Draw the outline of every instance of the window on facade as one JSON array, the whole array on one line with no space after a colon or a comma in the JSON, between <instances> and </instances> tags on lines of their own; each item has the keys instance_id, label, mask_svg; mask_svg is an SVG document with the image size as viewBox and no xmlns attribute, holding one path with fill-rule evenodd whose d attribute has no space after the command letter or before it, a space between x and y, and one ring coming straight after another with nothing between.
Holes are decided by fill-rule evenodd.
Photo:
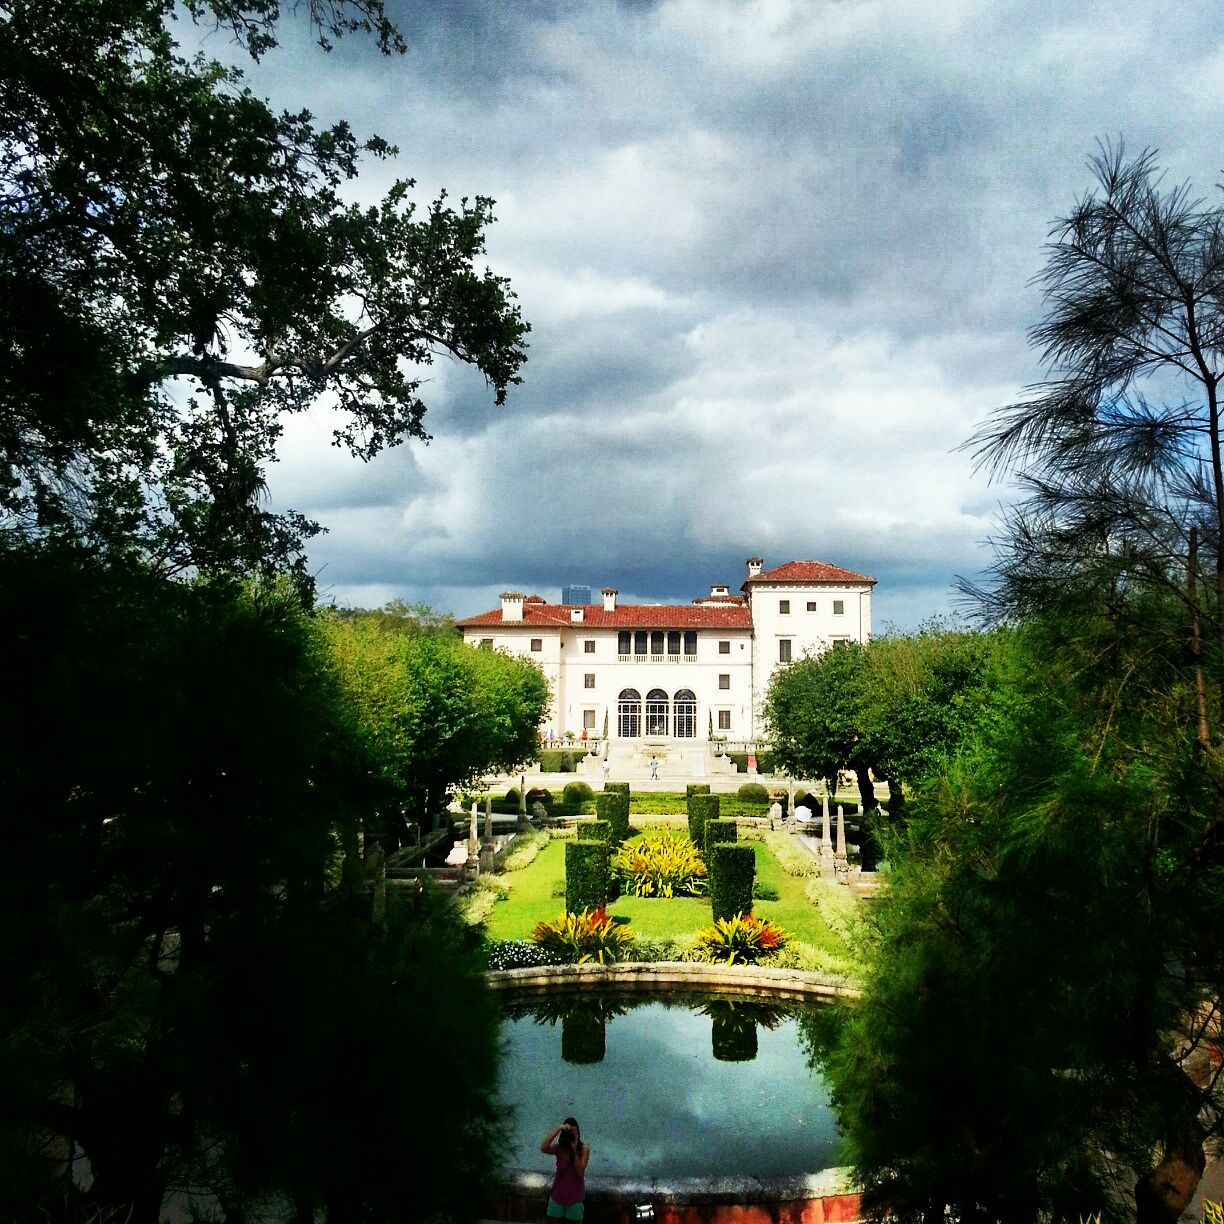
<instances>
[{"instance_id":1,"label":"window on facade","mask_svg":"<svg viewBox=\"0 0 1224 1224\"><path fill-rule=\"evenodd\" d=\"M632 634L628 631L618 631L618 653L624 655L631 653L632 641Z\"/></svg>"},{"instance_id":2,"label":"window on facade","mask_svg":"<svg viewBox=\"0 0 1224 1224\"><path fill-rule=\"evenodd\" d=\"M696 654L697 648L697 636L696 631L684 631L684 643L683 648L685 654Z\"/></svg>"},{"instance_id":3,"label":"window on facade","mask_svg":"<svg viewBox=\"0 0 1224 1224\"><path fill-rule=\"evenodd\" d=\"M542 652L542 639L538 638L534 638L530 640L530 650L533 652Z\"/></svg>"},{"instance_id":4,"label":"window on facade","mask_svg":"<svg viewBox=\"0 0 1224 1224\"><path fill-rule=\"evenodd\" d=\"M584 676L584 688L589 689L595 689L595 674L591 673L586 673Z\"/></svg>"},{"instance_id":5,"label":"window on facade","mask_svg":"<svg viewBox=\"0 0 1224 1224\"><path fill-rule=\"evenodd\" d=\"M729 690L730 686L730 674L719 674L718 679L718 688L721 690Z\"/></svg>"},{"instance_id":6,"label":"window on facade","mask_svg":"<svg viewBox=\"0 0 1224 1224\"><path fill-rule=\"evenodd\" d=\"M779 600L779 614L790 614L790 600Z\"/></svg>"},{"instance_id":7,"label":"window on facade","mask_svg":"<svg viewBox=\"0 0 1224 1224\"><path fill-rule=\"evenodd\" d=\"M650 632L650 653L660 655L664 654L664 633L661 629Z\"/></svg>"},{"instance_id":8,"label":"window on facade","mask_svg":"<svg viewBox=\"0 0 1224 1224\"><path fill-rule=\"evenodd\" d=\"M661 690L655 689L650 691L647 695L645 706L645 717L646 735L651 736L667 736L668 732L670 704L667 694Z\"/></svg>"},{"instance_id":9,"label":"window on facade","mask_svg":"<svg viewBox=\"0 0 1224 1224\"><path fill-rule=\"evenodd\" d=\"M791 661L792 657L792 641L789 639L779 639L779 651L778 656L779 662L787 663Z\"/></svg>"},{"instance_id":10,"label":"window on facade","mask_svg":"<svg viewBox=\"0 0 1224 1224\"><path fill-rule=\"evenodd\" d=\"M618 699L618 735L622 738L638 738L641 733L641 718L642 704L639 692L634 689L626 689L621 692Z\"/></svg>"},{"instance_id":11,"label":"window on facade","mask_svg":"<svg viewBox=\"0 0 1224 1224\"><path fill-rule=\"evenodd\" d=\"M731 726L731 710L718 710L717 726L720 731L729 730Z\"/></svg>"},{"instance_id":12,"label":"window on facade","mask_svg":"<svg viewBox=\"0 0 1224 1224\"><path fill-rule=\"evenodd\" d=\"M648 634L644 631L639 630L634 632L634 653L644 656L647 652Z\"/></svg>"},{"instance_id":13,"label":"window on facade","mask_svg":"<svg viewBox=\"0 0 1224 1224\"><path fill-rule=\"evenodd\" d=\"M675 693L673 704L673 732L676 737L685 738L694 738L696 734L696 698L691 690L681 689Z\"/></svg>"},{"instance_id":14,"label":"window on facade","mask_svg":"<svg viewBox=\"0 0 1224 1224\"><path fill-rule=\"evenodd\" d=\"M667 636L667 653L670 655L677 655L680 653L681 641L681 635L679 631L668 631Z\"/></svg>"},{"instance_id":15,"label":"window on facade","mask_svg":"<svg viewBox=\"0 0 1224 1224\"><path fill-rule=\"evenodd\" d=\"M595 641L592 639L585 639L583 645L584 653L590 654L595 652Z\"/></svg>"},{"instance_id":16,"label":"window on facade","mask_svg":"<svg viewBox=\"0 0 1224 1224\"><path fill-rule=\"evenodd\" d=\"M816 601L807 601L806 606L806 612L817 612L817 605Z\"/></svg>"},{"instance_id":17,"label":"window on facade","mask_svg":"<svg viewBox=\"0 0 1224 1224\"><path fill-rule=\"evenodd\" d=\"M718 645L718 654L730 654L730 640L719 640Z\"/></svg>"},{"instance_id":18,"label":"window on facade","mask_svg":"<svg viewBox=\"0 0 1224 1224\"><path fill-rule=\"evenodd\" d=\"M844 615L844 600L833 600L833 615Z\"/></svg>"},{"instance_id":19,"label":"window on facade","mask_svg":"<svg viewBox=\"0 0 1224 1224\"><path fill-rule=\"evenodd\" d=\"M479 649L491 650L493 647L493 638L481 638L479 644Z\"/></svg>"},{"instance_id":20,"label":"window on facade","mask_svg":"<svg viewBox=\"0 0 1224 1224\"><path fill-rule=\"evenodd\" d=\"M595 709L585 709L583 712L583 728L589 731L594 730L596 713Z\"/></svg>"}]
</instances>

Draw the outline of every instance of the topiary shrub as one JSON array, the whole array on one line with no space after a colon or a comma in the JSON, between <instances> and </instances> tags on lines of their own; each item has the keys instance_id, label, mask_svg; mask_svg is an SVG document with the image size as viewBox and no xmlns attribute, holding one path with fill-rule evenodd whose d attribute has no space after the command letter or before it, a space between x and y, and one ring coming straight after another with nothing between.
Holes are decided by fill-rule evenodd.
<instances>
[{"instance_id":1,"label":"topiary shrub","mask_svg":"<svg viewBox=\"0 0 1224 1224\"><path fill-rule=\"evenodd\" d=\"M602 909L608 903L610 890L610 859L608 843L601 841L580 841L567 843L565 850L566 910L573 915L585 910Z\"/></svg>"},{"instance_id":2,"label":"topiary shrub","mask_svg":"<svg viewBox=\"0 0 1224 1224\"><path fill-rule=\"evenodd\" d=\"M695 847L701 848L704 844L704 825L709 820L718 819L720 815L720 797L712 794L698 793L687 796L687 804L689 835Z\"/></svg>"},{"instance_id":3,"label":"topiary shrub","mask_svg":"<svg viewBox=\"0 0 1224 1224\"><path fill-rule=\"evenodd\" d=\"M738 839L738 834L736 820L727 818L720 818L707 821L704 828L705 848L707 854L711 846L718 843L735 843Z\"/></svg>"},{"instance_id":4,"label":"topiary shrub","mask_svg":"<svg viewBox=\"0 0 1224 1224\"><path fill-rule=\"evenodd\" d=\"M597 819L581 826L581 840L600 841L612 847L613 829L610 823L605 820Z\"/></svg>"},{"instance_id":5,"label":"topiary shrub","mask_svg":"<svg viewBox=\"0 0 1224 1224\"><path fill-rule=\"evenodd\" d=\"M566 784L561 794L564 804L576 806L593 800L594 793L590 785L584 781L571 781Z\"/></svg>"},{"instance_id":6,"label":"topiary shrub","mask_svg":"<svg viewBox=\"0 0 1224 1224\"><path fill-rule=\"evenodd\" d=\"M765 804L769 804L769 791L763 784L752 782L741 784L736 793L737 799L746 802Z\"/></svg>"},{"instance_id":7,"label":"topiary shrub","mask_svg":"<svg viewBox=\"0 0 1224 1224\"><path fill-rule=\"evenodd\" d=\"M504 802L513 804L517 806L520 796L519 788L511 786L507 791L504 797Z\"/></svg>"},{"instance_id":8,"label":"topiary shrub","mask_svg":"<svg viewBox=\"0 0 1224 1224\"><path fill-rule=\"evenodd\" d=\"M622 793L626 795L630 795L630 785L626 782L617 782L605 781L603 784L603 793Z\"/></svg>"},{"instance_id":9,"label":"topiary shrub","mask_svg":"<svg viewBox=\"0 0 1224 1224\"><path fill-rule=\"evenodd\" d=\"M723 843L717 843L710 848L707 859L710 875L711 905L714 922L751 913L753 886L755 875L755 855L752 846Z\"/></svg>"},{"instance_id":10,"label":"topiary shrub","mask_svg":"<svg viewBox=\"0 0 1224 1224\"><path fill-rule=\"evenodd\" d=\"M562 766L562 759L569 755L561 750L552 749L541 751L538 755L539 762L542 772L548 773L565 772Z\"/></svg>"},{"instance_id":11,"label":"topiary shrub","mask_svg":"<svg viewBox=\"0 0 1224 1224\"><path fill-rule=\"evenodd\" d=\"M540 803L547 807L551 805L553 801L552 793L546 788L533 787L527 791L526 800L527 807L531 809L535 803Z\"/></svg>"},{"instance_id":12,"label":"topiary shrub","mask_svg":"<svg viewBox=\"0 0 1224 1224\"><path fill-rule=\"evenodd\" d=\"M597 818L602 821L607 821L612 827L612 842L618 845L629 836L629 814L630 798L626 787L625 791L605 791L595 797Z\"/></svg>"},{"instance_id":13,"label":"topiary shrub","mask_svg":"<svg viewBox=\"0 0 1224 1224\"><path fill-rule=\"evenodd\" d=\"M704 784L690 783L686 785L686 797L696 794L708 794L712 792L709 784Z\"/></svg>"}]
</instances>

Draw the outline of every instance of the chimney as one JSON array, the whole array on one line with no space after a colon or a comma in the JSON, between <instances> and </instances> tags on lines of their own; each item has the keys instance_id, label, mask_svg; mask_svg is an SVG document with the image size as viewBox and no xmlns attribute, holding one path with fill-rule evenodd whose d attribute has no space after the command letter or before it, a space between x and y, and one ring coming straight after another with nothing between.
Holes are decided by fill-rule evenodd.
<instances>
[{"instance_id":1,"label":"chimney","mask_svg":"<svg viewBox=\"0 0 1224 1224\"><path fill-rule=\"evenodd\" d=\"M524 594L514 591L501 592L502 616L503 622L523 620Z\"/></svg>"},{"instance_id":2,"label":"chimney","mask_svg":"<svg viewBox=\"0 0 1224 1224\"><path fill-rule=\"evenodd\" d=\"M601 593L603 598L603 607L605 612L614 612L616 609L616 598L619 591L615 588L604 588Z\"/></svg>"},{"instance_id":3,"label":"chimney","mask_svg":"<svg viewBox=\"0 0 1224 1224\"><path fill-rule=\"evenodd\" d=\"M763 558L755 556L747 559L747 579L750 580L756 577L760 574L763 563Z\"/></svg>"},{"instance_id":4,"label":"chimney","mask_svg":"<svg viewBox=\"0 0 1224 1224\"><path fill-rule=\"evenodd\" d=\"M727 584L712 584L710 590L710 597L729 597L729 590Z\"/></svg>"},{"instance_id":5,"label":"chimney","mask_svg":"<svg viewBox=\"0 0 1224 1224\"><path fill-rule=\"evenodd\" d=\"M582 606L574 606L570 608L571 623L581 624L584 620L584 610Z\"/></svg>"}]
</instances>

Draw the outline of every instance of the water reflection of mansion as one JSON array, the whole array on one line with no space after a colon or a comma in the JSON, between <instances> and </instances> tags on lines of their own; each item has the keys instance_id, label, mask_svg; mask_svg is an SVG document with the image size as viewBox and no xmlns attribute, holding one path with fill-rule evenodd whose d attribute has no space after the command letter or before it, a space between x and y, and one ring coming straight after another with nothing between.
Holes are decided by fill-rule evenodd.
<instances>
[{"instance_id":1,"label":"water reflection of mansion","mask_svg":"<svg viewBox=\"0 0 1224 1224\"><path fill-rule=\"evenodd\" d=\"M718 736L737 741L755 739L759 730L760 708L773 672L790 661L842 642L865 641L870 637L871 592L876 580L820 561L793 561L766 571L761 558L750 558L740 593L732 594L727 585L712 585L709 594L684 605L619 604L617 589L604 588L601 605L550 604L538 596L509 591L501 595L501 608L457 622L468 644L525 655L538 662L550 682L553 699L544 734L602 737L606 728L612 740L665 741L682 748L684 742Z\"/></svg>"}]
</instances>

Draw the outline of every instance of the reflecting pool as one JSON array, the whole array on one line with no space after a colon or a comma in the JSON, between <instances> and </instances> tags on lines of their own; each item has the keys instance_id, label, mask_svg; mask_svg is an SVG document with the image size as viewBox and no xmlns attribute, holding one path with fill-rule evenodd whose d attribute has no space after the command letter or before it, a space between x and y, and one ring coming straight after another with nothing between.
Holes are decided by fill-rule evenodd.
<instances>
[{"instance_id":1,"label":"reflecting pool","mask_svg":"<svg viewBox=\"0 0 1224 1224\"><path fill-rule=\"evenodd\" d=\"M501 1099L514 1112L513 1148L507 1162L510 1167L548 1171L552 1162L537 1150L541 1139L568 1114L578 1118L592 1150L591 1174L636 1178L730 1176L778 1177L816 1172L839 1163L836 1126L824 1082L809 1060L816 1005L713 994L669 995L568 993L519 999L506 1003Z\"/></svg>"}]
</instances>

